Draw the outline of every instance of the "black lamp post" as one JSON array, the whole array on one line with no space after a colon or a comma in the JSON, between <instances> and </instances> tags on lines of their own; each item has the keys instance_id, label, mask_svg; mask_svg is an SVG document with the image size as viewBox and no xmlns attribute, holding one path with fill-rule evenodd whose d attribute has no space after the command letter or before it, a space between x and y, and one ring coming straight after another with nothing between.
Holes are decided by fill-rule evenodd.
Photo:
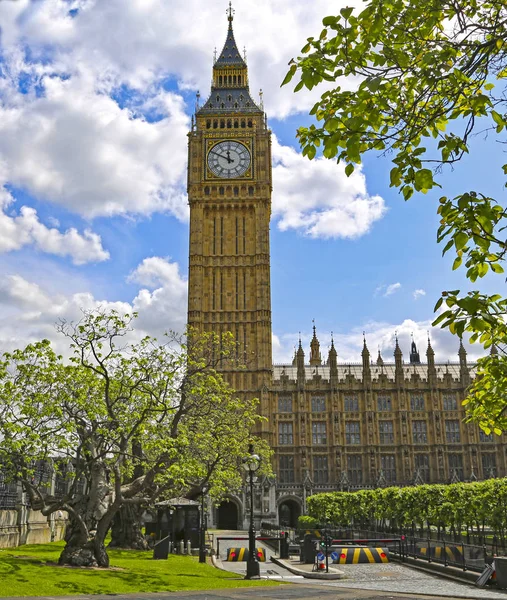
<instances>
[{"instance_id":1,"label":"black lamp post","mask_svg":"<svg viewBox=\"0 0 507 600\"><path fill-rule=\"evenodd\" d=\"M254 520L254 510L253 506L254 502L253 491L254 476L257 470L259 469L261 460L260 457L253 452L253 447L251 444L250 449L250 454L243 459L243 465L249 476L250 496L250 513L249 536L249 549L247 565L247 570L245 579L260 579L260 567L256 551Z\"/></svg>"},{"instance_id":2,"label":"black lamp post","mask_svg":"<svg viewBox=\"0 0 507 600\"><path fill-rule=\"evenodd\" d=\"M208 486L203 486L201 490L201 512L200 535L199 558L199 563L206 563L205 535L206 529L206 524L204 510L205 500L205 496L208 491Z\"/></svg>"}]
</instances>

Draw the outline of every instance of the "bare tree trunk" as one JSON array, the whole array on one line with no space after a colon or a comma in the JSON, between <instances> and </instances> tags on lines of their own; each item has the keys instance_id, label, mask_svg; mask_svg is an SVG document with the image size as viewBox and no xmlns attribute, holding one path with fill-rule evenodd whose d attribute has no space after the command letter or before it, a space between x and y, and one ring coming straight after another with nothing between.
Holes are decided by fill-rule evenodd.
<instances>
[{"instance_id":1,"label":"bare tree trunk","mask_svg":"<svg viewBox=\"0 0 507 600\"><path fill-rule=\"evenodd\" d=\"M143 508L136 504L128 504L121 507L116 514L111 528L112 538L109 547L114 547L139 550L146 550L150 547L142 533L141 526L141 520Z\"/></svg>"},{"instance_id":2,"label":"bare tree trunk","mask_svg":"<svg viewBox=\"0 0 507 600\"><path fill-rule=\"evenodd\" d=\"M109 559L105 546L104 540L115 512L112 491L108 481L107 468L98 460L92 467L89 488L86 494L82 495L73 505L75 515L69 514L70 519L65 537L66 545L59 558L59 564L65 565L109 568Z\"/></svg>"}]
</instances>

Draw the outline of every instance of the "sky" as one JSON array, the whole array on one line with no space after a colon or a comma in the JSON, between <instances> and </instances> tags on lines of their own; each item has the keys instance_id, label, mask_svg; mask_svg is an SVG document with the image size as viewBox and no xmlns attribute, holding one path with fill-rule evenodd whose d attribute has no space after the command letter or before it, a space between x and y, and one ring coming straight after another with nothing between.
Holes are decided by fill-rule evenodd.
<instances>
[{"instance_id":1,"label":"sky","mask_svg":"<svg viewBox=\"0 0 507 600\"><path fill-rule=\"evenodd\" d=\"M114 308L124 312L138 311L138 332L160 337L167 330L183 331L186 320L189 212L186 194L187 136L198 90L204 99L209 95L214 48L221 51L227 32L226 0L0 0L0 352L44 338L52 339L60 352L66 344L54 327L59 320L79 320L82 310ZM359 0L235 0L234 31L239 48L246 47L252 96L256 99L262 87L264 104L273 134L273 213L271 227L272 309L274 362L288 362L300 334L307 352L314 319L324 356L333 334L340 362L359 362L364 332L373 359L380 349L385 360L391 360L396 332L407 361L412 334L424 356L429 330L437 361L457 361L458 340L443 330L431 329L434 305L443 289L468 289L463 272L451 272L452 257L443 257L436 242L438 191L414 196L407 204L389 184L390 157L369 156L349 179L342 165L319 157L312 161L302 157L296 138L297 127L311 122L308 112L324 89L293 93L293 86L280 87L292 57L298 56L307 37L320 34L323 18L346 5L360 5ZM503 160L493 141L476 136L470 157L439 177L445 194L453 196L468 189L500 197L503 183L498 175ZM478 284L484 292L499 291L500 279L486 279ZM467 346L470 360L484 353L478 345Z\"/></svg>"}]
</instances>

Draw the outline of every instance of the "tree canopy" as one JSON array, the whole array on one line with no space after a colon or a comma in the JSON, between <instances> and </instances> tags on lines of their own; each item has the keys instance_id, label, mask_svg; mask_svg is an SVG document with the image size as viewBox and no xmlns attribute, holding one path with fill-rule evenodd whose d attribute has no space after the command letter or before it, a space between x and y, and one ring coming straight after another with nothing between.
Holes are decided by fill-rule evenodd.
<instances>
[{"instance_id":1,"label":"tree canopy","mask_svg":"<svg viewBox=\"0 0 507 600\"><path fill-rule=\"evenodd\" d=\"M443 170L473 151L472 137L480 133L504 145L507 122L507 7L504 0L366 0L363 11L343 7L339 15L324 17L321 35L309 38L299 58L293 60L283 85L300 76L295 91L322 85L327 88L311 111L317 122L297 130L304 156L313 159L321 148L324 157L346 163L345 172L349 176L368 151L391 156L390 185L400 190L407 201L415 192L425 193L440 185L438 179ZM506 328L507 301L502 294L489 295L476 291L447 290L434 308L439 313L434 323L460 336L468 332L472 342L478 341L486 348L495 347L494 355L479 360L477 376L467 399L469 414L487 432L507 429L507 404L504 399L507 381ZM501 202L474 189L463 191L454 198L441 196L438 210L441 219L436 240L444 244L443 253L455 253L453 269L464 268L469 281L475 282L489 273L502 274L507 247L505 238L506 208ZM503 164L501 177L507 174L507 164Z\"/></svg>"},{"instance_id":2,"label":"tree canopy","mask_svg":"<svg viewBox=\"0 0 507 600\"><path fill-rule=\"evenodd\" d=\"M86 313L80 323L61 323L58 330L69 339L72 352L70 362L56 355L47 339L31 344L24 349L4 354L0 368L0 465L7 476L21 481L33 508L47 515L66 510L71 520L61 561L66 564L109 565L104 539L113 518L122 506L153 502L163 493L176 496L206 485L215 499L242 484L240 464L252 441L252 430L260 418L257 414L257 401L238 398L216 369L235 349L228 335L219 340L215 334L191 334L184 340L170 334L162 343L150 337L131 342L134 315L120 315L114 312ZM66 492L58 497L49 494L44 482L34 476L40 461L50 462L67 479ZM265 455L264 467L269 470L269 450L263 442L256 440L256 452Z\"/></svg>"}]
</instances>

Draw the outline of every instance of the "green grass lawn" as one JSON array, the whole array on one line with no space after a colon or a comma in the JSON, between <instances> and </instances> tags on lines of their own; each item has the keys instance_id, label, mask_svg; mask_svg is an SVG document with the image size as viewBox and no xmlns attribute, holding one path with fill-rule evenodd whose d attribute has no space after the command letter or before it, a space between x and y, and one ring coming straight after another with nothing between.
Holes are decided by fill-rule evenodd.
<instances>
[{"instance_id":1,"label":"green grass lawn","mask_svg":"<svg viewBox=\"0 0 507 600\"><path fill-rule=\"evenodd\" d=\"M0 597L13 596L56 596L86 594L112 594L141 592L186 591L266 585L280 585L270 580L246 581L233 574L216 569L209 564L201 564L193 557L170 555L168 560L152 560L152 552L110 550L109 553L112 570L88 569L61 567L56 565L63 546L63 542L41 545L21 546L16 548L0 549Z\"/></svg>"}]
</instances>

